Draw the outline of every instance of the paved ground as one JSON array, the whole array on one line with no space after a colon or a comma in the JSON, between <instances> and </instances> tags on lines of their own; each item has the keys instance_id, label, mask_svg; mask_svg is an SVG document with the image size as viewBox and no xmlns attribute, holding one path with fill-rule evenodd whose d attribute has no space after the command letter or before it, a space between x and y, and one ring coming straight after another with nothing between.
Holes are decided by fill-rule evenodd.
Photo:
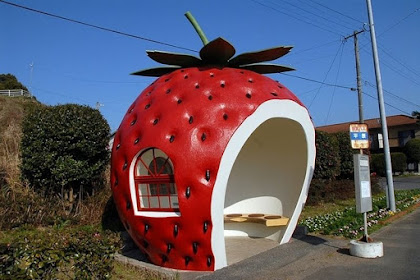
<instances>
[{"instance_id":1,"label":"paved ground","mask_svg":"<svg viewBox=\"0 0 420 280\"><path fill-rule=\"evenodd\" d=\"M394 189L396 190L409 189L420 188L420 176L401 177L395 176L393 178L394 185ZM381 186L384 187L386 186L386 178L381 178L380 181Z\"/></svg>"},{"instance_id":2,"label":"paved ground","mask_svg":"<svg viewBox=\"0 0 420 280\"><path fill-rule=\"evenodd\" d=\"M292 239L290 243L273 248L235 263L217 271L208 273L194 272L179 272L178 275L180 280L212 280L239 279L243 280L288 279L292 280L303 279L317 280L332 279L366 279L370 280L397 279L420 279L420 208L371 235L374 240L383 242L384 248L384 257L374 259L366 259L350 256L348 240L340 239L328 239L320 236L308 235ZM120 260L148 269L155 270L174 277L177 273L173 270L165 269L138 260L133 256L126 258L120 255ZM255 244L243 243L243 251L251 252Z\"/></svg>"},{"instance_id":3,"label":"paved ground","mask_svg":"<svg viewBox=\"0 0 420 280\"><path fill-rule=\"evenodd\" d=\"M207 275L196 278L201 280L234 279L307 279L315 280L320 279L367 279L371 280L378 279L420 279L420 208L372 235L375 241L382 241L384 245L384 258L366 259L350 256L348 249L348 241L337 239L326 239L309 235L299 240L295 239L290 243L272 249Z\"/></svg>"}]
</instances>

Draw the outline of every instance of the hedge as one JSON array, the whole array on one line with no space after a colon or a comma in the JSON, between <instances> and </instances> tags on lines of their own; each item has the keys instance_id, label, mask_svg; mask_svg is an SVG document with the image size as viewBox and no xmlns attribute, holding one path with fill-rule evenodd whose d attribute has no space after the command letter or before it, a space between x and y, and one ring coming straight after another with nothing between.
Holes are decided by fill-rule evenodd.
<instances>
[{"instance_id":1,"label":"hedge","mask_svg":"<svg viewBox=\"0 0 420 280\"><path fill-rule=\"evenodd\" d=\"M350 138L349 133L341 132L339 133L335 133L334 135L337 139L339 148L338 151L340 159L340 171L339 178L342 179L353 179L354 174L354 170L353 157L354 151L351 146Z\"/></svg>"},{"instance_id":2,"label":"hedge","mask_svg":"<svg viewBox=\"0 0 420 280\"><path fill-rule=\"evenodd\" d=\"M333 179L340 174L340 162L339 147L339 143L337 139L334 135L324 132L320 131L316 131L315 143L316 145L316 157L314 174L314 178L319 179Z\"/></svg>"},{"instance_id":3,"label":"hedge","mask_svg":"<svg viewBox=\"0 0 420 280\"><path fill-rule=\"evenodd\" d=\"M82 187L88 191L102 183L103 173L109 161L109 151L107 150L110 132L109 125L98 110L85 106L69 104L59 106L35 108L23 121L22 154L22 160L21 169L23 178L29 182L31 186L38 190L49 192L61 193L65 190Z\"/></svg>"},{"instance_id":4,"label":"hedge","mask_svg":"<svg viewBox=\"0 0 420 280\"><path fill-rule=\"evenodd\" d=\"M405 144L404 148L404 152L407 157L407 160L410 162L414 162L419 163L420 161L420 139L411 139Z\"/></svg>"},{"instance_id":5,"label":"hedge","mask_svg":"<svg viewBox=\"0 0 420 280\"><path fill-rule=\"evenodd\" d=\"M376 172L377 174L381 176L385 176L386 174L386 167L384 155L383 153L379 154L372 154L371 157L371 172ZM391 153L392 171L395 172L402 172L406 171L407 165L407 158L405 154L403 153Z\"/></svg>"}]
</instances>

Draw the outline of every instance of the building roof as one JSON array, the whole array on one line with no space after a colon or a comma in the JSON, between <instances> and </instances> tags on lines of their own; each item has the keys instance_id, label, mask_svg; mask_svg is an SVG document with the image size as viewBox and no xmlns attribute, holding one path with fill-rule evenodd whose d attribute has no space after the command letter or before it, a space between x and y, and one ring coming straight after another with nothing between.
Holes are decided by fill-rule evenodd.
<instances>
[{"instance_id":1,"label":"building roof","mask_svg":"<svg viewBox=\"0 0 420 280\"><path fill-rule=\"evenodd\" d=\"M391 127L416 124L419 120L413 117L404 115L396 115L394 116L388 116L386 119L388 128ZM358 123L358 121L352 121L354 122L349 122L323 126L316 127L316 130L322 131L330 133L343 132L349 132L349 125L353 123ZM368 127L370 129L380 128L381 126L380 118L373 119L364 120Z\"/></svg>"}]
</instances>

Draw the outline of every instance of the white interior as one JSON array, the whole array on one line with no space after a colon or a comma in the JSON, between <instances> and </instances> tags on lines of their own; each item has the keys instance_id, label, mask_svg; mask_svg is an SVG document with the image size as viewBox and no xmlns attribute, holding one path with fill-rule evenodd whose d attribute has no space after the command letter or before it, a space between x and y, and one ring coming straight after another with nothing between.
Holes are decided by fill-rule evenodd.
<instances>
[{"instance_id":1,"label":"white interior","mask_svg":"<svg viewBox=\"0 0 420 280\"><path fill-rule=\"evenodd\" d=\"M272 214L291 217L299 197L305 176L307 161L307 151L305 135L299 124L295 121L283 118L274 118L266 121L257 128L250 136L237 157L228 180L225 199L224 214L239 213L251 214L256 213ZM267 227L261 224L253 223L224 223L224 236L240 236L265 237L279 242L286 227Z\"/></svg>"},{"instance_id":2,"label":"white interior","mask_svg":"<svg viewBox=\"0 0 420 280\"><path fill-rule=\"evenodd\" d=\"M229 142L222 158L213 193L211 210L213 226L212 239L212 246L215 259L215 270L226 266L225 236L241 236L262 237L274 240L281 244L289 241L307 196L308 189L314 166L315 156L314 128L306 109L293 101L285 100L272 100L264 103L249 117L241 125L234 134ZM223 223L223 214L246 214L259 213L285 216L290 218L288 225L281 227L267 227L261 224L253 223Z\"/></svg>"}]
</instances>

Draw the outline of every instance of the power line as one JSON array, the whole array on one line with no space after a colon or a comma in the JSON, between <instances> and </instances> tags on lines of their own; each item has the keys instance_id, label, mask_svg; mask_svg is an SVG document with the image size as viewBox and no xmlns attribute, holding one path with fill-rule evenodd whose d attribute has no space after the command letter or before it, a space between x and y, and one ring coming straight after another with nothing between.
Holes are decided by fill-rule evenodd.
<instances>
[{"instance_id":1,"label":"power line","mask_svg":"<svg viewBox=\"0 0 420 280\"><path fill-rule=\"evenodd\" d=\"M287 56L290 57L292 55L300 54L301 53L315 49L318 49L327 45L329 45L333 43L339 42L342 40L334 40L332 41L318 45L302 50L296 52L292 52Z\"/></svg>"},{"instance_id":2,"label":"power line","mask_svg":"<svg viewBox=\"0 0 420 280\"><path fill-rule=\"evenodd\" d=\"M386 105L399 111L407 115L411 115L411 113L409 113L398 108L386 102L384 102ZM365 94L365 95L370 97L376 100L378 100L377 97L375 97L372 95L365 92L362 93Z\"/></svg>"},{"instance_id":3,"label":"power line","mask_svg":"<svg viewBox=\"0 0 420 280\"><path fill-rule=\"evenodd\" d=\"M40 88L37 87L33 87L34 89L45 93L50 95L64 97L64 98L73 99L84 103L85 104L89 104L92 102L76 97L67 95L57 92Z\"/></svg>"},{"instance_id":4,"label":"power line","mask_svg":"<svg viewBox=\"0 0 420 280\"><path fill-rule=\"evenodd\" d=\"M327 17L331 17L338 18L337 15L334 14L334 15L326 11L326 9L324 9L321 7L313 3L309 0L308 1L298 0L300 2L304 5L307 6L309 6L311 10L315 10L318 12L316 13L321 13L327 16ZM347 18L341 17L340 20L341 22L346 24L350 26L355 23L350 23L350 22L345 19Z\"/></svg>"},{"instance_id":5,"label":"power line","mask_svg":"<svg viewBox=\"0 0 420 280\"><path fill-rule=\"evenodd\" d=\"M420 8L418 8L406 16L389 27L382 32L378 35L376 36L378 37L382 36L382 35L390 30L404 21L415 13L419 11L420 9ZM361 49L365 47L367 47L365 46L369 44L367 43L361 47Z\"/></svg>"},{"instance_id":6,"label":"power line","mask_svg":"<svg viewBox=\"0 0 420 280\"><path fill-rule=\"evenodd\" d=\"M382 90L395 98L400 100L408 104L413 106L418 107L420 108L420 105L417 104L393 93L387 90L384 89ZM371 87L376 89L376 86L369 82L370 81L365 81L365 84Z\"/></svg>"},{"instance_id":7,"label":"power line","mask_svg":"<svg viewBox=\"0 0 420 280\"><path fill-rule=\"evenodd\" d=\"M332 62L331 63L329 68L327 72L323 81L324 83L327 78L329 73L330 72L335 61L341 48L343 47L344 43L344 41L340 46ZM309 108L311 107L314 101L317 97L322 87L322 85L321 85L318 90L314 97L310 103L308 107Z\"/></svg>"},{"instance_id":8,"label":"power line","mask_svg":"<svg viewBox=\"0 0 420 280\"><path fill-rule=\"evenodd\" d=\"M414 14L420 10L420 8L417 8L412 12L401 19L392 25L387 28L376 37L378 37L382 36L382 35L390 30L400 24ZM401 65L408 70L413 73L417 76L419 76L419 74L414 70L395 58L393 55L391 55L386 51L382 47L378 46L384 53ZM362 49L368 45L370 43L367 43L360 48ZM417 84L419 83L415 82L413 82Z\"/></svg>"},{"instance_id":9,"label":"power line","mask_svg":"<svg viewBox=\"0 0 420 280\"><path fill-rule=\"evenodd\" d=\"M101 30L133 38L150 42L171 47L175 48L194 52L198 52L198 51L191 49L171 44L155 40L140 36L127 33L113 29L108 28L96 25L65 17L50 13L39 10L24 6L9 2L8 1L0 0L1 3L19 8L44 15L55 18L74 23L90 27Z\"/></svg>"},{"instance_id":10,"label":"power line","mask_svg":"<svg viewBox=\"0 0 420 280\"><path fill-rule=\"evenodd\" d=\"M305 23L309 25L320 29L336 35L342 36L342 34L336 32L322 27L313 23L302 19L291 14L287 13L282 10L279 10L273 7L260 2L260 1L255 0L251 0L251 1L260 5L264 7L268 8L277 12L288 16L297 20Z\"/></svg>"},{"instance_id":11,"label":"power line","mask_svg":"<svg viewBox=\"0 0 420 280\"><path fill-rule=\"evenodd\" d=\"M382 36L382 35L398 25L407 19L414 14L420 10L420 8L415 9L413 12L412 12L394 24L389 27L378 35L377 37Z\"/></svg>"},{"instance_id":12,"label":"power line","mask_svg":"<svg viewBox=\"0 0 420 280\"><path fill-rule=\"evenodd\" d=\"M402 77L410 81L415 84L420 85L420 83L408 76L400 72L402 71L396 71L398 70L394 69L396 67L393 67L387 63L383 60L382 59L381 64L385 66L392 71ZM366 50L367 49L362 49L364 52L370 55L372 55L371 52Z\"/></svg>"},{"instance_id":13,"label":"power line","mask_svg":"<svg viewBox=\"0 0 420 280\"><path fill-rule=\"evenodd\" d=\"M420 75L412 68L408 66L404 63L401 61L397 59L391 54L382 47L380 46L378 46L379 49L393 60L395 61L402 66L412 73L418 77L420 77Z\"/></svg>"},{"instance_id":14,"label":"power line","mask_svg":"<svg viewBox=\"0 0 420 280\"><path fill-rule=\"evenodd\" d=\"M298 9L312 15L316 17L324 20L330 23L332 23L345 28L350 29L354 29L351 27L346 26L339 22L333 21L332 19L324 17L311 11L309 11L306 9L300 7L287 1L281 0L280 1ZM277 5L279 5L278 3Z\"/></svg>"},{"instance_id":15,"label":"power line","mask_svg":"<svg viewBox=\"0 0 420 280\"><path fill-rule=\"evenodd\" d=\"M324 28L324 30L328 30L337 33L335 34L339 34L340 31L331 26L331 24L326 23L318 21L318 19L314 19L314 18L309 16L304 13L295 10L294 7L300 9L300 8L290 3L284 1L284 3L292 6L292 8L287 8L287 13L289 13L299 19L304 20L305 23L310 22L312 26L313 25ZM272 6L273 5L277 6L284 9L284 6L272 1L267 1L270 2Z\"/></svg>"},{"instance_id":16,"label":"power line","mask_svg":"<svg viewBox=\"0 0 420 280\"><path fill-rule=\"evenodd\" d=\"M351 87L335 84L327 83L320 81L308 78L290 74L283 73L279 73L279 74L304 80L324 85L325 86L329 86L339 88L348 89L352 91L356 91L356 89ZM383 90L386 92L394 96L407 102L411 105L414 105L420 107L420 106L414 103L398 96L386 90ZM387 106L391 107L405 114L410 115L412 114L398 108L397 107L386 102L384 102ZM365 92L362 93L376 100L377 100L377 98L370 94ZM311 92L317 90L319 90L319 88L315 89L313 89L306 92L304 93ZM366 86L367 85L371 86L373 85L365 81Z\"/></svg>"},{"instance_id":17,"label":"power line","mask_svg":"<svg viewBox=\"0 0 420 280\"><path fill-rule=\"evenodd\" d=\"M312 0L310 1L322 7L324 7L324 8L334 12L343 16L350 19L363 24L363 22L359 20L344 14L325 5Z\"/></svg>"},{"instance_id":18,"label":"power line","mask_svg":"<svg viewBox=\"0 0 420 280\"><path fill-rule=\"evenodd\" d=\"M356 89L355 88L346 86L340 85L335 84L327 83L320 81L304 77L290 74L282 73L278 73L285 76L287 76L292 77L304 80L316 83L321 84L325 86L335 87L339 88L348 89L352 91L356 91Z\"/></svg>"},{"instance_id":19,"label":"power line","mask_svg":"<svg viewBox=\"0 0 420 280\"><path fill-rule=\"evenodd\" d=\"M330 115L331 109L333 103L336 87L334 87L331 99L329 106L327 116L326 114L325 124L326 124ZM338 68L336 76L335 83L337 83L339 74L340 72L342 57L343 56L344 44L342 44L340 57L339 61Z\"/></svg>"}]
</instances>

